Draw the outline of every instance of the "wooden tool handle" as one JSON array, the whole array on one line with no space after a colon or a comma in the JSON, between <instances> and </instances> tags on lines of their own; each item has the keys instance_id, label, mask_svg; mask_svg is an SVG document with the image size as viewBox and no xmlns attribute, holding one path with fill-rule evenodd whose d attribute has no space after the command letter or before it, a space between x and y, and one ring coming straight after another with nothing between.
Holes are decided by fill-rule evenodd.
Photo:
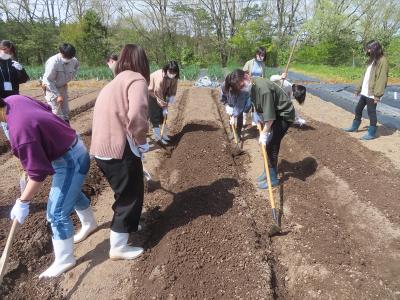
<instances>
[{"instance_id":1,"label":"wooden tool handle","mask_svg":"<svg viewBox=\"0 0 400 300\"><path fill-rule=\"evenodd\" d=\"M18 223L17 219L14 219L12 225L6 244L4 250L0 259L0 283L1 285L6 270L8 259L13 241L14 239L16 230Z\"/></svg>"},{"instance_id":2,"label":"wooden tool handle","mask_svg":"<svg viewBox=\"0 0 400 300\"><path fill-rule=\"evenodd\" d=\"M234 125L235 124L231 124L231 128L233 133L235 143L238 144L238 138L236 134L236 130L234 129L236 129Z\"/></svg>"},{"instance_id":3,"label":"wooden tool handle","mask_svg":"<svg viewBox=\"0 0 400 300\"><path fill-rule=\"evenodd\" d=\"M272 190L272 186L269 169L268 162L268 158L265 146L262 144L260 144L261 149L263 157L264 166L267 178L268 187L269 193L269 197L271 208L274 209L276 208ZM258 128L260 135L262 131L261 124L257 124L257 128Z\"/></svg>"},{"instance_id":4,"label":"wooden tool handle","mask_svg":"<svg viewBox=\"0 0 400 300\"><path fill-rule=\"evenodd\" d=\"M167 117L168 116L164 116L164 118L162 126L160 135L161 137L162 138L164 131L166 123Z\"/></svg>"},{"instance_id":5,"label":"wooden tool handle","mask_svg":"<svg viewBox=\"0 0 400 300\"><path fill-rule=\"evenodd\" d=\"M296 45L299 37L299 34L296 38L291 50L290 56L289 57L285 68L285 72L283 73L288 73L289 66L291 62L292 57L295 50ZM281 87L282 87L285 80L284 78L281 83Z\"/></svg>"}]
</instances>

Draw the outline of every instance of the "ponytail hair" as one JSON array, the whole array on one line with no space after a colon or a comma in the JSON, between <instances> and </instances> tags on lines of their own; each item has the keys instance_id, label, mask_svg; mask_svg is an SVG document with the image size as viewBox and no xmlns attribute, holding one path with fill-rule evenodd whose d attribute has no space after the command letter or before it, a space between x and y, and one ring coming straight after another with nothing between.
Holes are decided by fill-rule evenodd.
<instances>
[{"instance_id":1,"label":"ponytail hair","mask_svg":"<svg viewBox=\"0 0 400 300\"><path fill-rule=\"evenodd\" d=\"M237 95L240 93L240 83L245 79L246 73L246 72L240 69L235 69L234 71L230 73L226 76L225 81L224 92L228 93L229 92L230 92Z\"/></svg>"},{"instance_id":2,"label":"ponytail hair","mask_svg":"<svg viewBox=\"0 0 400 300\"><path fill-rule=\"evenodd\" d=\"M302 85L294 84L292 86L293 95L294 97L301 106L305 101L306 95L306 87Z\"/></svg>"},{"instance_id":3,"label":"ponytail hair","mask_svg":"<svg viewBox=\"0 0 400 300\"><path fill-rule=\"evenodd\" d=\"M0 97L0 108L2 108L6 106L6 104L3 98Z\"/></svg>"}]
</instances>

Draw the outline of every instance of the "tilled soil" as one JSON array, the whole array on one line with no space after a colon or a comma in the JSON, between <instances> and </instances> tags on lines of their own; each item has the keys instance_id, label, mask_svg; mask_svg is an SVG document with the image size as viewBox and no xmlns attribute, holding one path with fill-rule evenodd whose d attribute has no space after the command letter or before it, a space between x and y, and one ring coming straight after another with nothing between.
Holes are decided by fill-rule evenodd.
<instances>
[{"instance_id":1,"label":"tilled soil","mask_svg":"<svg viewBox=\"0 0 400 300\"><path fill-rule=\"evenodd\" d=\"M399 173L387 159L382 155L367 149L355 139L328 125L313 121L305 129L291 129L283 144L280 168L283 183L279 189L280 201L284 212L283 221L289 235L274 239L275 254L280 260L278 266L280 297L288 298L354 299L356 294L359 299L397 299L400 295L400 234Z\"/></svg>"},{"instance_id":2,"label":"tilled soil","mask_svg":"<svg viewBox=\"0 0 400 300\"><path fill-rule=\"evenodd\" d=\"M146 196L146 211L150 212L146 217L147 237L145 244L147 250L144 258L132 267L132 274L135 284L131 288L130 299L217 299L221 298L272 299L274 293L270 288L270 270L265 250L269 240L255 231L254 221L250 213L249 202L253 193L253 187L240 179L238 175L239 166L235 165L230 146L227 142L225 132L219 120L204 122L193 120L186 114L199 104L217 112L217 108L212 102L210 90L199 90L189 93L188 98L183 100L188 102L185 112L183 127L174 139L176 146L170 158L166 159L159 172L160 188Z\"/></svg>"}]
</instances>

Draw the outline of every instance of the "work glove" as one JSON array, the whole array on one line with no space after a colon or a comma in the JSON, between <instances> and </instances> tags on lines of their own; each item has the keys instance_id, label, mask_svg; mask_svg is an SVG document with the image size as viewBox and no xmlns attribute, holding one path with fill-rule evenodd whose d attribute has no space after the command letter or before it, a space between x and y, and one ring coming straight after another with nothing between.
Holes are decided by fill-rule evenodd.
<instances>
[{"instance_id":1,"label":"work glove","mask_svg":"<svg viewBox=\"0 0 400 300\"><path fill-rule=\"evenodd\" d=\"M229 120L230 125L232 125L236 126L237 124L237 117L236 117L232 115L231 117L230 115L230 122Z\"/></svg>"},{"instance_id":2,"label":"work glove","mask_svg":"<svg viewBox=\"0 0 400 300\"><path fill-rule=\"evenodd\" d=\"M11 211L10 216L12 220L17 219L17 221L21 224L23 224L25 220L29 213L29 202L23 202L18 198L15 203Z\"/></svg>"},{"instance_id":3,"label":"work glove","mask_svg":"<svg viewBox=\"0 0 400 300\"><path fill-rule=\"evenodd\" d=\"M175 96L169 96L168 99L168 104L172 104L175 103Z\"/></svg>"},{"instance_id":4,"label":"work glove","mask_svg":"<svg viewBox=\"0 0 400 300\"><path fill-rule=\"evenodd\" d=\"M138 145L137 147L140 153L142 154L149 151L149 145L148 143L144 143L146 144Z\"/></svg>"},{"instance_id":5,"label":"work glove","mask_svg":"<svg viewBox=\"0 0 400 300\"><path fill-rule=\"evenodd\" d=\"M12 67L14 67L16 69L20 71L23 69L22 65L18 62L13 60L12 63Z\"/></svg>"},{"instance_id":6,"label":"work glove","mask_svg":"<svg viewBox=\"0 0 400 300\"><path fill-rule=\"evenodd\" d=\"M252 115L252 121L257 124L262 123L263 123L263 119L262 117L259 113L255 112L253 112Z\"/></svg>"},{"instance_id":7,"label":"work glove","mask_svg":"<svg viewBox=\"0 0 400 300\"><path fill-rule=\"evenodd\" d=\"M271 134L270 132L261 132L260 135L259 139L259 143L265 146L268 142Z\"/></svg>"},{"instance_id":8,"label":"work glove","mask_svg":"<svg viewBox=\"0 0 400 300\"><path fill-rule=\"evenodd\" d=\"M149 151L149 145L148 143L144 143L146 144L139 145L136 147L138 151L139 155L142 160L144 159L144 153Z\"/></svg>"},{"instance_id":9,"label":"work glove","mask_svg":"<svg viewBox=\"0 0 400 300\"><path fill-rule=\"evenodd\" d=\"M168 110L165 106L165 109L164 107L162 112L164 117L166 117L168 114Z\"/></svg>"},{"instance_id":10,"label":"work glove","mask_svg":"<svg viewBox=\"0 0 400 300\"><path fill-rule=\"evenodd\" d=\"M228 105L226 105L225 108L226 108L226 112L229 116L233 115L233 107L232 107Z\"/></svg>"}]
</instances>

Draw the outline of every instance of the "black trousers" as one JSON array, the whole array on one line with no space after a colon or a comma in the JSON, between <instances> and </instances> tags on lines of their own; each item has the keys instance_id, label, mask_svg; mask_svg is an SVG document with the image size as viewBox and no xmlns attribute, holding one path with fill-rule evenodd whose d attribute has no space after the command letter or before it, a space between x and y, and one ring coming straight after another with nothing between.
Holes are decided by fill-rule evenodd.
<instances>
[{"instance_id":1,"label":"black trousers","mask_svg":"<svg viewBox=\"0 0 400 300\"><path fill-rule=\"evenodd\" d=\"M149 113L150 121L152 124L153 128L156 127L160 127L164 120L163 111L163 109L159 106L155 97L149 96Z\"/></svg>"},{"instance_id":2,"label":"black trousers","mask_svg":"<svg viewBox=\"0 0 400 300\"><path fill-rule=\"evenodd\" d=\"M241 134L243 126L243 113L240 113L237 117L237 123L236 132L238 137L241 138Z\"/></svg>"},{"instance_id":3,"label":"black trousers","mask_svg":"<svg viewBox=\"0 0 400 300\"><path fill-rule=\"evenodd\" d=\"M114 214L111 224L111 230L120 233L128 233L137 231L142 210L144 194L143 168L141 159L135 156L130 149L128 142L126 142L126 145L122 159L102 160L96 158L96 162L108 181L114 193L115 202L112 206Z\"/></svg>"},{"instance_id":4,"label":"black trousers","mask_svg":"<svg viewBox=\"0 0 400 300\"><path fill-rule=\"evenodd\" d=\"M370 125L372 126L376 126L377 124L377 116L376 111L377 103L374 103L374 99L366 97L362 95L361 95L358 103L355 109L355 120L360 121L361 121L362 115L363 110L365 106L367 106L367 110L370 121Z\"/></svg>"},{"instance_id":5,"label":"black trousers","mask_svg":"<svg viewBox=\"0 0 400 300\"><path fill-rule=\"evenodd\" d=\"M268 165L276 170L277 170L279 152L280 150L280 145L283 138L287 132L292 123L288 122L281 118L277 118L273 123L271 130L271 137L269 141L266 146L266 150L268 155Z\"/></svg>"}]
</instances>

